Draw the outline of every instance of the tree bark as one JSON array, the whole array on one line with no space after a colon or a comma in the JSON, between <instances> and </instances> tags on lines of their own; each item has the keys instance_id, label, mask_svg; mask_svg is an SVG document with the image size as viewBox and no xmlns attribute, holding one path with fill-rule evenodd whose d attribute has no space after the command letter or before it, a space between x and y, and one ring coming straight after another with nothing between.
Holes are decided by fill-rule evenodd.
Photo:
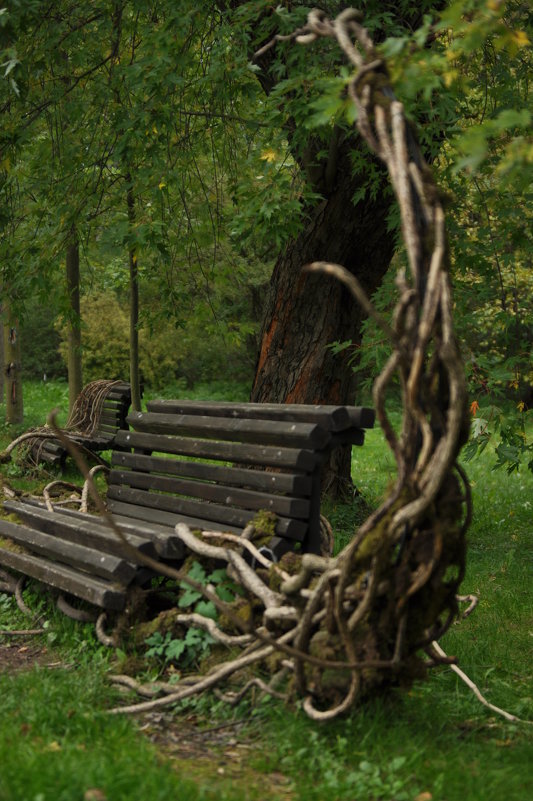
<instances>
[{"instance_id":1,"label":"tree bark","mask_svg":"<svg viewBox=\"0 0 533 801\"><path fill-rule=\"evenodd\" d=\"M79 258L79 241L74 230L67 245L66 260L66 279L69 302L69 316L67 341L68 353L67 361L69 394L69 412L71 412L75 402L82 389L81 319L80 306L80 281Z\"/></svg>"},{"instance_id":2,"label":"tree bark","mask_svg":"<svg viewBox=\"0 0 533 801\"><path fill-rule=\"evenodd\" d=\"M354 132L343 136L337 128L333 128L327 159L318 154L326 148L310 135L307 147L301 153L292 148L293 120L288 119L287 136L293 155L307 175L312 187L325 198L308 213L308 222L302 232L277 259L264 312L258 361L251 395L252 401L351 404L357 401L354 375L346 354L335 356L328 346L333 342L350 340L357 346L361 341L361 325L365 316L349 294L324 276L306 276L301 269L307 263L320 260L340 263L356 276L369 296L379 286L387 270L395 248L395 235L387 228L387 218L393 200L386 174L377 160L383 178L379 186L354 205L353 196L365 181L364 176L354 177L349 152L364 148L369 162L375 159ZM348 448L344 453L332 452L329 466L324 470L325 482L324 489L333 497L343 497L351 486L351 459ZM442 0L406 7L399 3L390 3L390 11L396 18L395 23L412 31L420 25L424 12L437 10L444 5ZM273 47L255 61L261 69L257 76L267 95L277 82L279 73L270 69L276 57ZM376 37L377 43L385 38L387 32L383 29ZM343 4L334 2L327 4L338 10ZM269 16L273 11L268 7L263 14ZM237 0L233 0L233 7L243 4Z\"/></svg>"},{"instance_id":3,"label":"tree bark","mask_svg":"<svg viewBox=\"0 0 533 801\"><path fill-rule=\"evenodd\" d=\"M9 307L4 304L4 351L6 406L6 423L11 424L19 424L23 422L23 395L21 369L21 353L18 321L12 317Z\"/></svg>"},{"instance_id":4,"label":"tree bark","mask_svg":"<svg viewBox=\"0 0 533 801\"><path fill-rule=\"evenodd\" d=\"M350 340L357 345L361 340L361 325L365 316L350 294L335 280L305 273L302 269L306 263L318 260L339 263L355 274L369 296L377 288L389 266L395 244L393 235L387 231L387 218L392 201L391 193L379 192L375 199L365 198L354 205L352 199L358 184L350 169L348 149L362 145L347 139L337 155L336 183L326 199L310 211L308 223L297 239L293 240L278 258L272 276L264 313L259 352L251 399L257 402L332 404L353 404L356 400L356 388L353 370L346 351L335 356L330 346L333 342ZM333 452L325 476L323 489L333 497L346 497L352 489L350 476L351 454L349 449Z\"/></svg>"},{"instance_id":5,"label":"tree bark","mask_svg":"<svg viewBox=\"0 0 533 801\"><path fill-rule=\"evenodd\" d=\"M133 411L141 411L141 398L139 364L139 340L138 333L139 311L139 293L138 270L136 248L130 242L129 249L130 306L130 380ZM135 222L135 198L129 172L126 177L128 185L127 196L128 218L130 229L132 235Z\"/></svg>"}]
</instances>

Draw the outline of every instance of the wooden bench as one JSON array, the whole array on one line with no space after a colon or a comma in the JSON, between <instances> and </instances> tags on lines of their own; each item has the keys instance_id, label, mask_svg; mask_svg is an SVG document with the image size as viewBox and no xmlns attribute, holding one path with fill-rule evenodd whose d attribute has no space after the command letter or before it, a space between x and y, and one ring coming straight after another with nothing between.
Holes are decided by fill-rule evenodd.
<instances>
[{"instance_id":1,"label":"wooden bench","mask_svg":"<svg viewBox=\"0 0 533 801\"><path fill-rule=\"evenodd\" d=\"M116 436L106 504L129 539L140 551L173 563L185 555L174 530L177 522L186 522L192 529L239 532L262 511L272 512L275 530L267 545L277 558L291 548L320 553L320 488L322 468L334 447L364 444L364 429L373 427L374 411L366 408L262 404L243 404L164 400L148 402L148 412L132 413L126 418L131 430L119 430ZM124 606L128 585L146 580L146 571L122 555L122 545L98 517L58 508L52 512L34 502L7 501L3 508L18 515L22 525L0 519L0 534L24 549L0 546L0 564L104 608L119 609Z\"/></svg>"},{"instance_id":2,"label":"wooden bench","mask_svg":"<svg viewBox=\"0 0 533 801\"><path fill-rule=\"evenodd\" d=\"M118 381L96 381L88 384L83 388L74 406L73 410L65 427L65 431L71 439L90 451L96 453L114 448L116 434L119 430L127 428L126 418L131 404L131 389L129 383ZM32 458L36 463L63 464L68 454L64 447L58 440L49 438L40 438L36 432L36 439L32 440L31 451Z\"/></svg>"}]
</instances>

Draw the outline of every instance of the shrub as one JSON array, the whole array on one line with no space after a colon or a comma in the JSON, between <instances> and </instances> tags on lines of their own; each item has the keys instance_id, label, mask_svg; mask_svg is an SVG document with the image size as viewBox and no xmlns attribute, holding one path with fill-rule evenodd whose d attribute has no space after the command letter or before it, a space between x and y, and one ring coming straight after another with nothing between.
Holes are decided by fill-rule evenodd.
<instances>
[{"instance_id":1,"label":"shrub","mask_svg":"<svg viewBox=\"0 0 533 801\"><path fill-rule=\"evenodd\" d=\"M155 319L150 329L141 326L139 334L140 369L145 385L153 389L162 389L172 381L184 379L189 387L201 381L223 378L237 381L249 378L253 371L253 359L246 349L247 327L192 315L185 325L178 327L166 319ZM81 301L83 357L83 377L85 383L99 378L127 380L129 375L129 321L127 309L122 306L113 292L87 295ZM67 358L66 327L58 326L63 338L59 349L65 363Z\"/></svg>"}]
</instances>

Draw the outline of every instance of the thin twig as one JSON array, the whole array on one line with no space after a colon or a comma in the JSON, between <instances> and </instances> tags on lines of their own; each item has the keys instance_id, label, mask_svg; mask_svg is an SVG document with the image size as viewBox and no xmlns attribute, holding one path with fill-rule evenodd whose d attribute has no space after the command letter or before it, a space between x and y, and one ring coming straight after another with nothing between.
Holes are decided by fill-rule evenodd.
<instances>
[{"instance_id":1,"label":"thin twig","mask_svg":"<svg viewBox=\"0 0 533 801\"><path fill-rule=\"evenodd\" d=\"M47 630L43 628L33 629L12 630L0 629L0 635L9 637L12 636L36 636L43 633Z\"/></svg>"},{"instance_id":2,"label":"thin twig","mask_svg":"<svg viewBox=\"0 0 533 801\"><path fill-rule=\"evenodd\" d=\"M533 725L533 721L523 720L512 714L492 704L486 700L475 683L456 665L450 663L449 668L459 676L459 677L472 691L481 704L497 714L500 715L510 722L515 722L524 723L529 725ZM439 644L435 640L430 644L440 658L447 658L446 654Z\"/></svg>"}]
</instances>

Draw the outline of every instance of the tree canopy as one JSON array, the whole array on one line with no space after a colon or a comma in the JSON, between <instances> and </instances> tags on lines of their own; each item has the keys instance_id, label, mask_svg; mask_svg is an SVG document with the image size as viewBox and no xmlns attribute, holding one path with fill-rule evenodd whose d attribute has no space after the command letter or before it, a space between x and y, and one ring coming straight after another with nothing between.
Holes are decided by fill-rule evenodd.
<instances>
[{"instance_id":1,"label":"tree canopy","mask_svg":"<svg viewBox=\"0 0 533 801\"><path fill-rule=\"evenodd\" d=\"M154 333L170 317L179 327L195 317L214 320L226 340L251 341L254 311L243 312L243 292L256 299L273 266L272 284L264 306L255 398L303 400L312 386L319 400L353 398L355 387L387 357L387 345L342 289L332 287L325 304L323 279L315 295L314 277L301 278L302 263L320 257L344 262L385 310L391 306L391 280L385 277L391 257L404 258L399 242L398 212L381 166L349 131L355 115L346 92L349 76L330 42L319 42L312 52L286 43L253 57L272 36L288 34L305 21L309 8L305 3L226 2L142 3L131 0L84 2L25 0L0 11L0 48L2 55L0 155L0 260L2 297L16 319L38 297L66 321L74 320L64 266L66 250L75 233L80 248L82 297L95 288L114 293L120 303L140 291L139 320L133 319L131 341L143 326ZM386 59L409 118L421 120L420 143L447 190L457 317L470 380L475 430L470 452L484 445L496 430L502 435L498 460L512 469L528 454L524 425L531 393L531 146L530 133L531 8L521 0L419 3L367 1L361 4L369 30ZM511 428L497 398L514 400L516 411ZM328 1L324 9L333 16L343 4ZM311 307L317 320L307 326Z\"/></svg>"}]
</instances>

